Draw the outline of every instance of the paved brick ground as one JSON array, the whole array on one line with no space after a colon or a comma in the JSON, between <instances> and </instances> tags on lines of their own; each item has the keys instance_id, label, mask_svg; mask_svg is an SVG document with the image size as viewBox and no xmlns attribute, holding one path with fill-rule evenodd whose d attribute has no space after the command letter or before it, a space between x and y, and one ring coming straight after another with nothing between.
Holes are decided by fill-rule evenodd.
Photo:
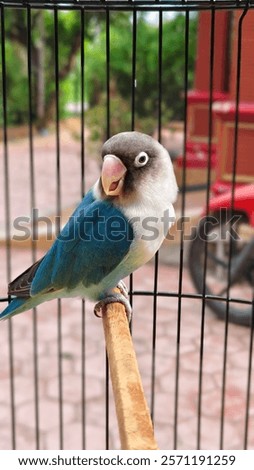
<instances>
[{"instance_id":1,"label":"paved brick ground","mask_svg":"<svg viewBox=\"0 0 254 470\"><path fill-rule=\"evenodd\" d=\"M157 312L154 417L156 435L160 449L172 449L175 429L175 389L177 338L178 302L177 298L158 298ZM57 303L51 302L39 307L37 313L37 330L39 421L40 448L45 449L59 449L59 372ZM183 299L181 309L181 327L177 435L178 449L193 449L197 444L200 344L201 302L197 300ZM80 449L82 445L82 402L81 398L82 382L82 324L81 303L80 299L67 299L62 302L61 327L62 334L61 355L63 407L63 440L65 449ZM15 409L14 427L17 449L32 449L36 447L33 313L27 312L12 320L14 397ZM101 321L93 316L93 303L85 302L85 436L87 449L101 449L105 447L105 360L104 341ZM201 449L218 449L220 440L223 360L225 326L207 308L205 323L201 428ZM250 329L229 325L224 422L224 449L243 449L246 411L246 389L248 374ZM147 401L151 404L152 332L153 328L153 298L137 296L134 301L133 338ZM44 214L55 213L55 146L54 135L46 138L38 137L34 141L35 151L36 196L37 205ZM29 189L29 157L27 140L10 143L9 150L11 205L11 218L30 212ZM12 445L12 424L11 417L9 349L10 327L8 321L0 324L1 349L0 364L0 449L10 449ZM63 129L61 143L61 162L63 207L71 207L80 199L80 150L78 140L73 140L69 131ZM177 264L171 266L163 264L161 259L159 270L158 290L178 293L179 268ZM153 290L154 276L154 264L150 263L135 273L134 278L135 289ZM11 255L11 269L13 278L31 263L31 254L26 250L14 248ZM120 448L113 402L110 389L110 408L109 439L111 448ZM0 296L5 295L6 285L6 247L1 246ZM249 417L248 448L254 449L254 400L251 394ZM87 163L86 179L88 188L99 171L96 159L88 158ZM194 291L186 269L184 269L183 290L186 294ZM187 195L188 206L199 205L200 199ZM4 211L1 203L0 226L3 232ZM3 191L4 180L2 175L0 184ZM38 249L37 258L44 254Z\"/></svg>"}]
</instances>

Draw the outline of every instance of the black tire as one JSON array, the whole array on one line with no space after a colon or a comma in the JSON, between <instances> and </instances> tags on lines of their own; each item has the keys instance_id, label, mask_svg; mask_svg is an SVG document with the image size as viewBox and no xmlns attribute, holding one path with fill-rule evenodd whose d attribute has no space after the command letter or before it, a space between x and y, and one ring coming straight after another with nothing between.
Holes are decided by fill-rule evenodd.
<instances>
[{"instance_id":1,"label":"black tire","mask_svg":"<svg viewBox=\"0 0 254 470\"><path fill-rule=\"evenodd\" d=\"M219 282L216 276L216 269L220 269L223 273L225 270L224 284L228 278L228 264L229 242L225 250L226 254L223 260L214 255L215 243L210 241L212 232L221 229L225 225L226 221L222 214L218 216L208 216L202 219L196 230L195 236L191 242L188 261L190 275L198 293L203 294L205 246L207 245L207 271L205 287L205 294L210 295L219 295L214 285ZM252 305L243 303L229 302L228 315L229 322L245 326L250 326L252 322ZM206 303L219 318L225 321L227 314L227 302L224 300L211 300L207 299ZM249 265L238 284L250 292L250 298L247 299L251 301L253 289L252 274L254 271L254 260L253 263L253 270L251 264L251 273ZM239 253L243 246L243 242L235 241L234 239L232 247L232 263L235 256ZM239 216L239 224L246 222L246 218L242 215ZM221 296L226 298L226 292ZM214 278L214 283L210 280ZM237 297L243 298L243 295Z\"/></svg>"}]
</instances>

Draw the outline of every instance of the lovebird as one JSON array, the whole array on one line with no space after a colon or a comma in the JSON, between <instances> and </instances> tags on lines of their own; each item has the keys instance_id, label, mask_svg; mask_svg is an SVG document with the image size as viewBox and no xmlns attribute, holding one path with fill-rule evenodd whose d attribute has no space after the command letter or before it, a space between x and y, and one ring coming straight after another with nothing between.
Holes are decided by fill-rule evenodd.
<instances>
[{"instance_id":1,"label":"lovebird","mask_svg":"<svg viewBox=\"0 0 254 470\"><path fill-rule=\"evenodd\" d=\"M177 185L171 160L168 152L161 144L148 135L134 131L119 133L108 139L102 147L102 164L100 177L84 197L44 257L36 262L9 284L8 291L11 301L7 307L0 315L1 320L23 312L51 299L76 296L97 301L94 310L96 314L103 314L105 306L112 302L121 302L125 307L127 315L131 315L131 307L128 298L128 292L122 279L150 260L158 250L175 219L174 203L177 196ZM121 292L112 292L116 285Z\"/></svg>"}]
</instances>

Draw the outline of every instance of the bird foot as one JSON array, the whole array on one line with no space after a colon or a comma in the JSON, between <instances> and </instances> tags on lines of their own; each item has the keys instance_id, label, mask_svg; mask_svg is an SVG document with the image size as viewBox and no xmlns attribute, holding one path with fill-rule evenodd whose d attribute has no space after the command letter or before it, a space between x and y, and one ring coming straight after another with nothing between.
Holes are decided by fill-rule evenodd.
<instances>
[{"instance_id":1,"label":"bird foot","mask_svg":"<svg viewBox=\"0 0 254 470\"><path fill-rule=\"evenodd\" d=\"M120 280L117 286L117 287L120 291L123 296L128 300L129 298L128 290L126 284L125 285L124 281Z\"/></svg>"},{"instance_id":2,"label":"bird foot","mask_svg":"<svg viewBox=\"0 0 254 470\"><path fill-rule=\"evenodd\" d=\"M126 312L127 317L129 322L131 321L132 309L128 299L125 294L126 294L127 290L125 284L124 286L126 290L124 294L122 293L112 293L97 303L94 308L94 312L95 316L101 318L105 312L105 308L107 304L118 302L124 305ZM119 290L124 291L118 286Z\"/></svg>"}]
</instances>

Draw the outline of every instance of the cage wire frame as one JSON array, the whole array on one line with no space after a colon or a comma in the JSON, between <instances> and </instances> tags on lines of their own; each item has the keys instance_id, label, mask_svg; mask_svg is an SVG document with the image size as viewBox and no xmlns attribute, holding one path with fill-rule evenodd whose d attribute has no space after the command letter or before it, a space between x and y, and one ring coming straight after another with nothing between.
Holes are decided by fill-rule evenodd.
<instances>
[{"instance_id":1,"label":"cage wire frame","mask_svg":"<svg viewBox=\"0 0 254 470\"><path fill-rule=\"evenodd\" d=\"M60 11L76 9L80 15L80 98L81 104L80 127L80 151L81 159L80 194L82 198L86 190L84 181L86 156L85 125L84 105L85 101L85 54L84 45L86 12L99 11L105 15L106 35L105 47L106 61L106 108L105 116L107 137L111 137L110 54L110 29L111 13L117 11L129 11L132 16L132 47L131 116L130 130L135 130L136 120L136 101L137 29L139 12L156 12L158 16L158 99L157 121L158 140L161 141L162 119L162 80L163 14L168 11L181 12L185 15L185 60L183 81L184 97L184 148L183 187L181 205L181 215L185 216L186 206L186 155L187 133L187 108L189 40L189 29L190 13L205 10L210 11L210 49L208 57L210 73L209 80L209 121L208 144L208 160L206 194L206 207L208 212L210 194L212 142L213 125L212 112L214 81L214 40L217 11L224 9L230 10L241 9L241 14L238 26L237 73L236 88L236 106L234 134L233 174L231 200L233 205L236 182L236 171L238 140L241 63L242 26L248 11L254 7L254 1L213 0L125 1L88 1L78 0L46 1L18 1L6 0L0 2L1 23L2 99L3 131L5 219L7 263L6 268L8 281L11 281L11 264L12 250L10 240L11 229L10 210L10 181L8 119L8 92L6 80L5 15L6 9L19 8L26 12L27 30L27 66L29 123L28 127L30 170L30 191L31 211L39 202L36 198L36 186L34 164L34 146L31 47L32 38L31 13L33 9L45 9L53 11L54 21L54 56L56 112L55 125L56 151L56 180L57 184L56 205L56 215L60 215L62 210L61 189L60 109L59 104L60 89L59 82L59 40L58 17ZM207 248L205 253L203 294L186 294L183 289L184 249L184 227L182 218L181 226L178 292L164 292L158 290L159 254L155 255L153 287L152 291L136 290L131 275L129 288L131 304L135 296L150 296L153 300L152 364L151 377L151 400L150 407L152 419L157 419L154 415L156 370L157 304L159 297L176 298L178 303L176 343L176 355L173 438L172 447L178 449L179 430L178 432L181 329L183 321L182 314L182 299L198 299L202 301L202 308L200 328L199 370L198 389L196 449L201 449L203 378L205 335L206 299L216 298L205 294L205 280L207 268ZM222 378L220 428L220 448L224 449L225 429L225 395L227 368L229 323L228 316L230 302L250 304L253 312L249 340L248 374L246 392L245 425L243 440L243 448L248 449L249 413L251 390L254 319L254 302L242 299L231 299L229 295L230 268L232 256L232 240L231 238L228 272L228 287L226 295L216 299L227 303L227 315L224 332L223 369ZM39 375L38 328L36 310L32 317L33 339L35 438L36 448L41 449L39 401L38 385ZM59 421L59 448L64 449L63 389L61 301L58 299L57 312L58 365ZM12 448L17 449L16 428L15 376L14 363L15 348L13 333L13 320L8 320L10 384L10 405L12 436ZM81 355L82 448L86 449L86 395L85 391L86 375L85 340L85 304L82 300L81 313L81 326L82 330ZM106 357L105 420L105 448L109 449L110 422L109 417L109 369ZM32 242L32 261L36 261L36 245ZM1 298L2 303L9 299ZM61 230L58 224L57 231Z\"/></svg>"}]
</instances>

